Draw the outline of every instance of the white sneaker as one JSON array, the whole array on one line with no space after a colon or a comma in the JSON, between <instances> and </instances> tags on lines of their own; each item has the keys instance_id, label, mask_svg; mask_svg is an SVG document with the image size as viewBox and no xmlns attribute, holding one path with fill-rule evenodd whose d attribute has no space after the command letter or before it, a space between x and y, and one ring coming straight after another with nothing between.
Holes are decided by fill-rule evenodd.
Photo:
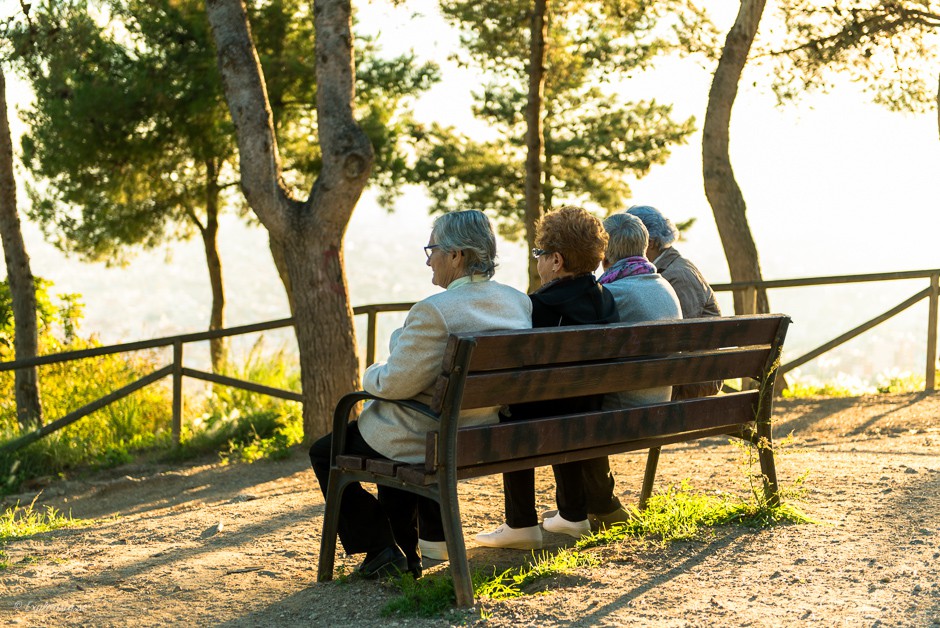
<instances>
[{"instance_id":1,"label":"white sneaker","mask_svg":"<svg viewBox=\"0 0 940 628\"><path fill-rule=\"evenodd\" d=\"M439 561L447 561L449 558L446 542L444 541L430 541L419 538L418 544L422 557Z\"/></svg>"},{"instance_id":2,"label":"white sneaker","mask_svg":"<svg viewBox=\"0 0 940 628\"><path fill-rule=\"evenodd\" d=\"M503 524L491 533L479 533L475 538L479 544L490 547L526 550L541 549L542 545L542 530L538 525L524 528L511 528L507 524Z\"/></svg>"},{"instance_id":3,"label":"white sneaker","mask_svg":"<svg viewBox=\"0 0 940 628\"><path fill-rule=\"evenodd\" d=\"M546 531L568 535L576 539L591 535L591 527L589 521L586 519L582 521L574 522L569 521L563 518L559 513L554 516L544 519L542 525Z\"/></svg>"}]
</instances>

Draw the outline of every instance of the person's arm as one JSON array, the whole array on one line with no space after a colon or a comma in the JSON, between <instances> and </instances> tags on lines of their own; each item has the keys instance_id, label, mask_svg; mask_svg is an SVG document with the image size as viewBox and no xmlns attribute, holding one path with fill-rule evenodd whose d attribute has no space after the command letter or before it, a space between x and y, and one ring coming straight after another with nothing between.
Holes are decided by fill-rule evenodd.
<instances>
[{"instance_id":1,"label":"person's arm","mask_svg":"<svg viewBox=\"0 0 940 628\"><path fill-rule=\"evenodd\" d=\"M423 301L416 304L409 312L402 328L387 360L370 365L363 375L363 389L371 394L390 399L410 399L429 388L440 373L444 349L449 335L446 324L439 310L429 303Z\"/></svg>"}]
</instances>

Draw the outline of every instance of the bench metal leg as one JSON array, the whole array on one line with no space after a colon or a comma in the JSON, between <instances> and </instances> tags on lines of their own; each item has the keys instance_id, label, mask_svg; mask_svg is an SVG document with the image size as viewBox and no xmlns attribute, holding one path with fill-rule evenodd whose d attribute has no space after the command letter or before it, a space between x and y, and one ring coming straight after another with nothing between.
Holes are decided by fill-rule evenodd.
<instances>
[{"instance_id":1,"label":"bench metal leg","mask_svg":"<svg viewBox=\"0 0 940 628\"><path fill-rule=\"evenodd\" d=\"M344 479L344 474L335 469L331 469L327 491L322 530L318 569L318 581L323 582L332 580L334 568L336 545L339 521L341 498L344 490L350 482Z\"/></svg>"},{"instance_id":2,"label":"bench metal leg","mask_svg":"<svg viewBox=\"0 0 940 628\"><path fill-rule=\"evenodd\" d=\"M757 421L757 448L763 477L765 497L769 506L775 507L780 505L780 499L774 458L771 425L770 421Z\"/></svg>"},{"instance_id":3,"label":"bench metal leg","mask_svg":"<svg viewBox=\"0 0 940 628\"><path fill-rule=\"evenodd\" d=\"M649 449L647 461L642 488L638 507L641 511L647 508L649 498L651 496L660 454L661 447L653 447Z\"/></svg>"},{"instance_id":4,"label":"bench metal leg","mask_svg":"<svg viewBox=\"0 0 940 628\"><path fill-rule=\"evenodd\" d=\"M457 606L465 607L474 605L474 597L472 581L460 517L456 486L456 481L449 481L445 479L441 485L440 505L442 518L449 557L451 574L453 579Z\"/></svg>"}]
</instances>

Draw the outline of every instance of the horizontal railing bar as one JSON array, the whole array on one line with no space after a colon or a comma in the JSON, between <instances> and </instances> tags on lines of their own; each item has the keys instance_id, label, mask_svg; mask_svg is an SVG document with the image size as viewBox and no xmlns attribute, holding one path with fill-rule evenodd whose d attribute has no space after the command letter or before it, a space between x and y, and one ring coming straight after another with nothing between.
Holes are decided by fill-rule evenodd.
<instances>
[{"instance_id":1,"label":"horizontal railing bar","mask_svg":"<svg viewBox=\"0 0 940 628\"><path fill-rule=\"evenodd\" d=\"M222 337L257 332L289 326L293 324L293 318L278 320L223 329L172 336L148 340L66 352L7 362L0 362L0 372L21 368L44 365L111 354L171 346L175 342L179 341L183 343L202 341Z\"/></svg>"},{"instance_id":2,"label":"horizontal railing bar","mask_svg":"<svg viewBox=\"0 0 940 628\"><path fill-rule=\"evenodd\" d=\"M819 277L777 280L746 281L718 284L710 284L715 291L731 291L744 288L753 287L768 289L775 288L841 284L864 282L928 278L940 273L940 269L933 270L905 271L870 274Z\"/></svg>"},{"instance_id":3,"label":"horizontal railing bar","mask_svg":"<svg viewBox=\"0 0 940 628\"><path fill-rule=\"evenodd\" d=\"M84 417L172 373L172 365L168 365L127 385L105 396L93 401L78 409L30 433L8 442L0 446L0 453L12 452L20 449L55 431L67 426Z\"/></svg>"},{"instance_id":4,"label":"horizontal railing bar","mask_svg":"<svg viewBox=\"0 0 940 628\"><path fill-rule=\"evenodd\" d=\"M927 288L904 301L893 308L832 340L780 367L780 372L785 373L796 368L822 354L880 324L915 304L929 295L931 289Z\"/></svg>"},{"instance_id":5,"label":"horizontal railing bar","mask_svg":"<svg viewBox=\"0 0 940 628\"><path fill-rule=\"evenodd\" d=\"M408 311L416 302L408 302L406 303L372 304L357 306L353 308L353 314L358 315L367 314L371 312L385 312Z\"/></svg>"},{"instance_id":6,"label":"horizontal railing bar","mask_svg":"<svg viewBox=\"0 0 940 628\"><path fill-rule=\"evenodd\" d=\"M223 385L230 386L258 393L266 394L271 396L294 401L303 402L303 396L299 393L292 391L271 387L247 381L188 368L182 368L182 376L189 377Z\"/></svg>"}]
</instances>

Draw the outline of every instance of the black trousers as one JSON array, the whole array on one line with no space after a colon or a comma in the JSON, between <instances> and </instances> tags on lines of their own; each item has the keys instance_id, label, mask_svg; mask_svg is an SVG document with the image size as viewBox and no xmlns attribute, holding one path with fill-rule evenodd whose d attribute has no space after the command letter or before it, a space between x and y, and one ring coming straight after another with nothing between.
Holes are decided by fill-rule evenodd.
<instances>
[{"instance_id":1,"label":"black trousers","mask_svg":"<svg viewBox=\"0 0 940 628\"><path fill-rule=\"evenodd\" d=\"M421 538L432 541L444 541L444 535L439 506L435 501L399 489L378 485L378 499L358 483L347 485L341 498L338 533L342 544L347 554L374 553L397 543L411 563L417 561L420 555L417 548L419 524L421 531ZM324 495L328 489L332 434L328 434L314 443L309 452L314 472ZM346 438L346 454L384 457L370 446L361 436L357 421L348 423Z\"/></svg>"},{"instance_id":2,"label":"black trousers","mask_svg":"<svg viewBox=\"0 0 940 628\"><path fill-rule=\"evenodd\" d=\"M534 469L528 469L503 474L506 523L512 528L519 528L535 526L539 523L536 511ZM581 461L552 466L556 485L556 502L562 517L570 521L581 521L587 518L586 498Z\"/></svg>"}]
</instances>

